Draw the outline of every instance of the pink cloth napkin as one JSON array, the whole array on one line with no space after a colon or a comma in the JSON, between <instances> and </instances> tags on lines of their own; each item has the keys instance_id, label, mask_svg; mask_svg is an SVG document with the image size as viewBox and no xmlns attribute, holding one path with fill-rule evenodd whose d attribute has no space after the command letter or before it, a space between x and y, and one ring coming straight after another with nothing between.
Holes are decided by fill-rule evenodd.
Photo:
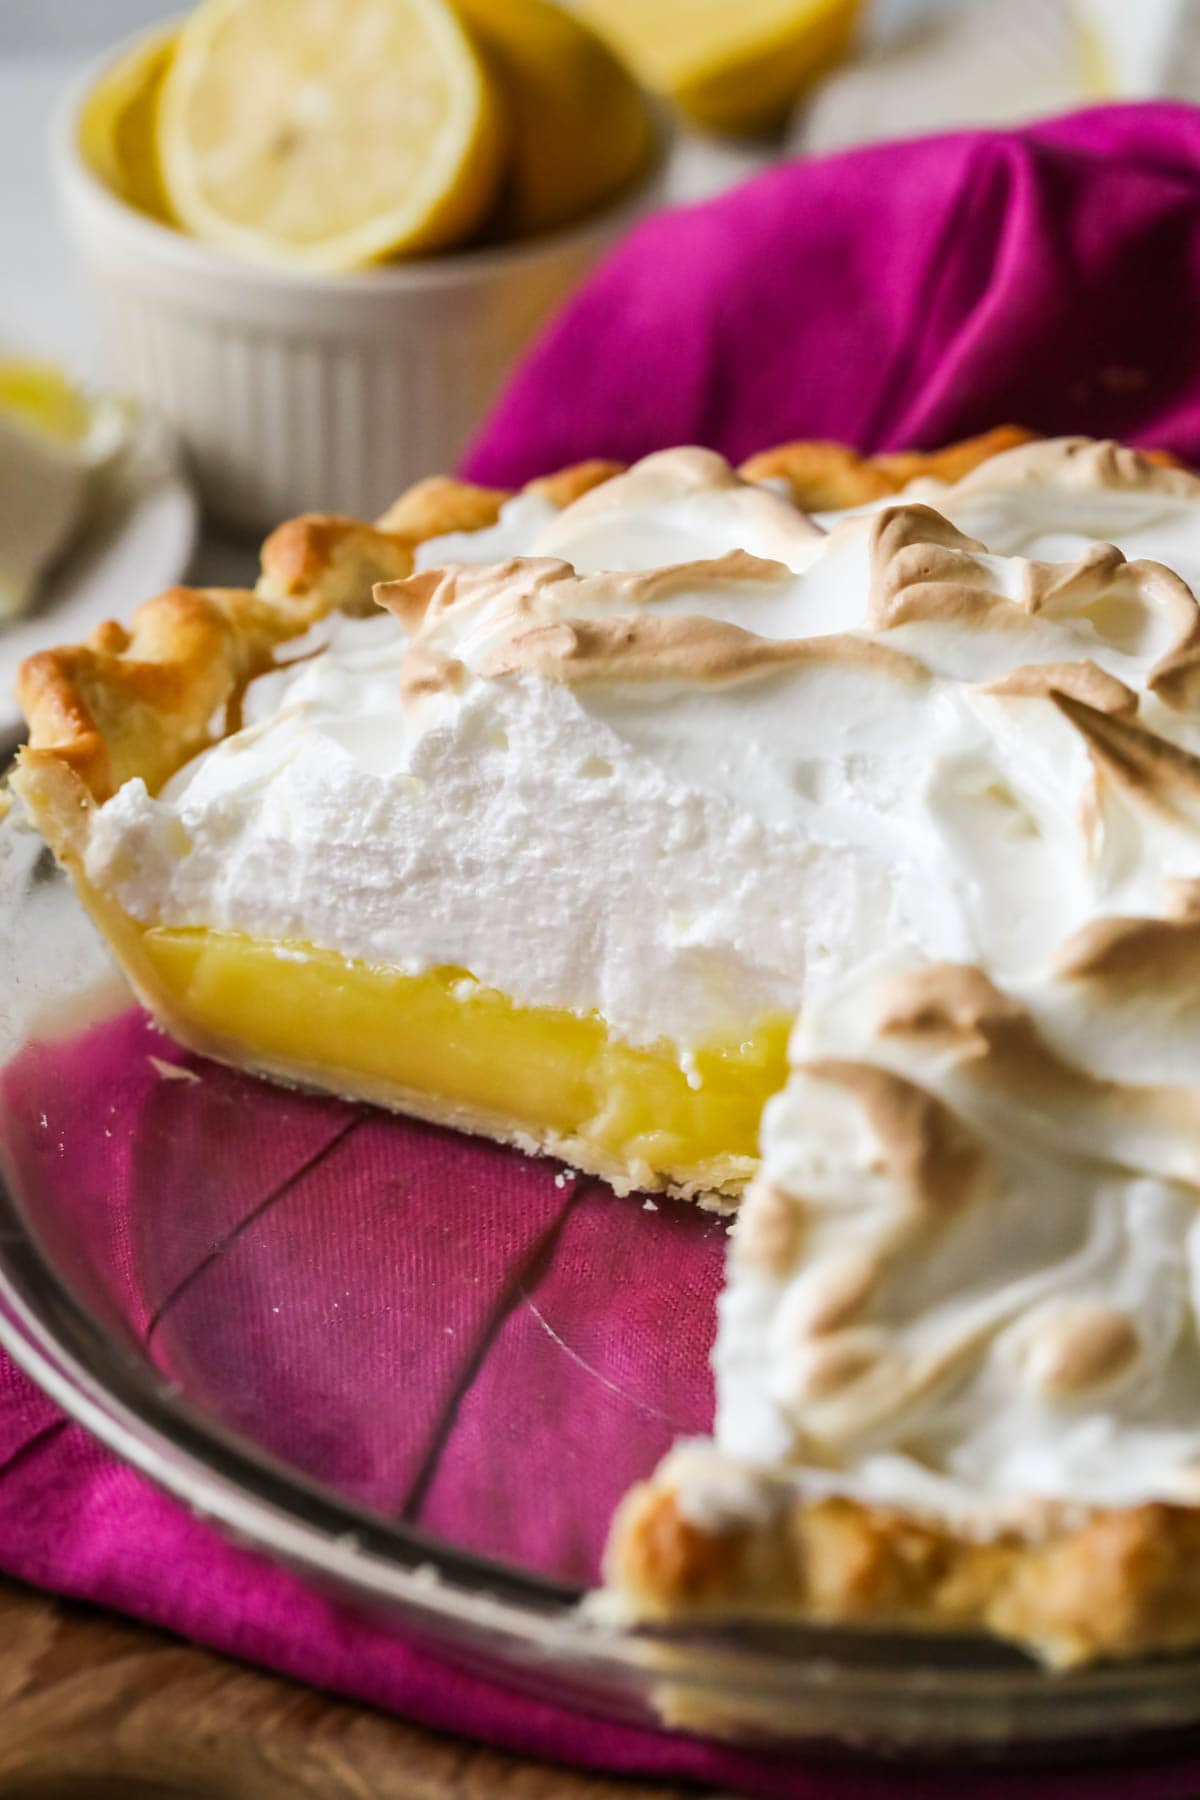
<instances>
[{"instance_id":1,"label":"pink cloth napkin","mask_svg":"<svg viewBox=\"0 0 1200 1800\"><path fill-rule=\"evenodd\" d=\"M0 1083L0 1135L39 1217L62 1220L50 1248L100 1316L233 1424L362 1501L488 1551L589 1580L615 1498L677 1432L704 1428L712 1409L706 1355L723 1245L720 1227L665 1202L653 1213L504 1151L338 1103L271 1090L175 1053L133 1014L80 1041L28 1050ZM535 350L473 450L471 473L507 483L591 454L635 455L675 441L705 441L736 457L792 435L841 436L866 448L934 443L1011 418L1045 430L1082 429L1166 444L1200 460L1200 113L1166 105L1095 112L1019 134L948 138L780 169L711 205L648 222L612 257ZM777 1759L611 1724L513 1693L443 1663L219 1537L100 1449L8 1364L0 1363L0 1567L16 1576L136 1614L200 1641L441 1727L564 1761L789 1800L1011 1795L1014 1775ZM1181 1800L1200 1791L1200 1760L1122 1768L1108 1751L1103 1772L1021 1772L1020 1793L1044 1800ZM165 1080L150 1056L186 1061L202 1081ZM505 1441L495 1430L515 1395L535 1396Z\"/></svg>"},{"instance_id":2,"label":"pink cloth napkin","mask_svg":"<svg viewBox=\"0 0 1200 1800\"><path fill-rule=\"evenodd\" d=\"M1200 110L1169 104L1096 109L1020 132L955 135L782 166L714 202L647 221L616 250L529 355L467 458L467 473L483 482L514 483L589 456L629 459L670 444L700 442L736 460L794 436L841 439L863 450L932 447L1009 420L1046 433L1081 432L1161 445L1200 461Z\"/></svg>"}]
</instances>

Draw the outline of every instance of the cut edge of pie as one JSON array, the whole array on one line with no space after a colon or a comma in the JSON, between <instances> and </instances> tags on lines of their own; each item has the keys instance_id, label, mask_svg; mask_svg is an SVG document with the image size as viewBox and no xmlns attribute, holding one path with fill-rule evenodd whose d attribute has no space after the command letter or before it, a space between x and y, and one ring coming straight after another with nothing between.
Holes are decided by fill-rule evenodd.
<instances>
[{"instance_id":1,"label":"cut edge of pie","mask_svg":"<svg viewBox=\"0 0 1200 1800\"><path fill-rule=\"evenodd\" d=\"M603 1021L524 1008L474 983L467 991L488 1016L473 1037L496 1075L426 1088L386 1070L281 1046L272 959L283 969L295 945L212 940L202 955L185 933L142 927L86 879L84 859L94 812L127 780L140 776L152 793L194 756L240 728L241 699L248 682L271 667L278 648L334 612L369 612L372 587L409 575L416 547L429 538L494 526L511 491L433 476L408 489L376 523L313 513L285 522L265 541L255 590L173 588L141 605L128 627L105 622L82 644L46 650L25 661L17 685L30 733L10 782L34 824L65 869L144 1005L186 1047L277 1080L316 1087L556 1157L616 1188L665 1190L723 1211L735 1206L757 1163L757 1114L785 1077L787 1020L760 1019L739 1046L713 1045L696 1053L720 1058L720 1079L697 1097L671 1045L636 1051L607 1036ZM780 481L804 510L835 510L869 502L925 476L953 482L991 458L1031 440L1035 434L1007 425L939 451L864 458L841 445L796 442L751 458L739 471L746 479ZM371 970L305 944L328 971L326 1024L334 1039L350 1039L364 993L384 1010L385 1036L400 1048L415 1005L426 1019L471 976L454 968L406 978L395 970ZM514 1082L522 1094L520 1040L530 1029L547 1033L578 1076L571 1105L561 1094L514 1106ZM593 459L531 483L524 489L562 508L624 470L620 463ZM221 1007L252 967L265 999L256 1016L232 1029Z\"/></svg>"},{"instance_id":2,"label":"cut edge of pie","mask_svg":"<svg viewBox=\"0 0 1200 1800\"><path fill-rule=\"evenodd\" d=\"M1044 1507L1036 1529L975 1538L947 1523L842 1497L804 1494L785 1472L745 1468L706 1445L684 1445L625 1497L614 1522L606 1561L607 1603L626 1620L671 1622L738 1618L918 1631L987 1632L1026 1646L1053 1667L1183 1647L1200 1635L1200 1508L1156 1502L1117 1508ZM437 477L409 489L376 525L317 514L286 522L264 544L261 581L256 591L173 589L140 607L129 629L106 623L80 646L42 652L24 664L19 691L31 732L11 782L151 1013L186 1046L286 1081L311 1083L537 1152L550 1152L619 1188L632 1186L628 1165L598 1157L594 1144L549 1127L526 1131L482 1104L459 1104L349 1069L344 1087L326 1069L246 1051L244 1039L221 1034L165 975L160 949L173 934L138 925L85 879L82 860L93 810L134 774L153 789L198 752L237 728L241 693L279 646L334 610L353 610L372 584L408 574L415 546L426 538L492 526L510 493ZM953 480L1034 434L1004 428L938 453L862 459L840 446L798 443L749 459L743 475L786 482L796 503L815 511L860 505L930 474ZM689 1515L684 1489L693 1458L717 1459L744 1499L723 1518L701 1522ZM730 1205L756 1161L742 1156L672 1189ZM619 472L617 463L588 463L531 486L563 505ZM464 978L451 970L431 972L435 981ZM175 942L166 955L189 954Z\"/></svg>"},{"instance_id":3,"label":"cut edge of pie","mask_svg":"<svg viewBox=\"0 0 1200 1800\"><path fill-rule=\"evenodd\" d=\"M730 1620L992 1636L1024 1647L1052 1669L1194 1646L1200 1631L1200 1508L1159 1502L1122 1507L1045 1506L1038 1531L973 1538L952 1524L843 1497L804 1495L784 1472L738 1465L708 1445L684 1445L671 1453L653 1476L627 1493L613 1521L605 1563L607 1612L628 1624ZM740 1517L702 1523L689 1518L686 1494L690 1458L712 1458L726 1487L735 1486L745 1502Z\"/></svg>"}]
</instances>

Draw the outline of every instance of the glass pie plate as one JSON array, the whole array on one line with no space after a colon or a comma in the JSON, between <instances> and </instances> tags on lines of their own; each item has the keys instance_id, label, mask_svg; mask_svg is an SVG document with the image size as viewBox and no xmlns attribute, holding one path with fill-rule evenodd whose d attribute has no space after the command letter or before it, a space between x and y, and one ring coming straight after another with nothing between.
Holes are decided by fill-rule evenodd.
<instances>
[{"instance_id":1,"label":"glass pie plate","mask_svg":"<svg viewBox=\"0 0 1200 1800\"><path fill-rule=\"evenodd\" d=\"M993 1758L1067 1755L1135 1734L1169 1738L1200 1721L1200 1658L1172 1658L1049 1676L1014 1652L969 1640L754 1628L622 1630L588 1602L613 1506L679 1435L706 1430L713 1405L707 1365L726 1226L685 1204L622 1199L558 1166L321 1096L276 1088L190 1056L154 1030L131 1002L67 885L32 835L12 816L0 826L0 1341L27 1373L113 1451L234 1536L480 1673L596 1714L757 1744Z\"/></svg>"}]
</instances>

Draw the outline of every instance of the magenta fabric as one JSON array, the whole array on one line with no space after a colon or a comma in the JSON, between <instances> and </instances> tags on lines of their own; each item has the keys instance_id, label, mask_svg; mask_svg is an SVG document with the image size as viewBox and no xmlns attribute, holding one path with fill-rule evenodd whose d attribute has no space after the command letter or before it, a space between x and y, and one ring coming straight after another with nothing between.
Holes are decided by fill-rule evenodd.
<instances>
[{"instance_id":1,"label":"magenta fabric","mask_svg":"<svg viewBox=\"0 0 1200 1800\"><path fill-rule=\"evenodd\" d=\"M932 447L1010 420L1045 433L1081 432L1161 445L1200 461L1200 111L1182 104L1097 109L1015 133L960 134L782 166L709 203L648 220L614 252L528 356L467 457L466 472L479 481L514 484L588 456L630 459L675 443L702 443L736 460L792 437L836 438L864 450Z\"/></svg>"},{"instance_id":2,"label":"magenta fabric","mask_svg":"<svg viewBox=\"0 0 1200 1800\"><path fill-rule=\"evenodd\" d=\"M346 1495L477 1549L584 1581L594 1580L609 1517L622 1492L680 1434L704 1429L713 1409L706 1354L723 1259L724 1225L693 1208L660 1200L652 1212L542 1161L344 1103L277 1090L183 1053L133 1009L71 1041L30 1046L0 1077L0 1137L52 1254L97 1315L138 1345L203 1408ZM605 1722L498 1687L446 1664L220 1537L105 1451L0 1358L0 1569L50 1589L108 1605L217 1648L441 1727L574 1764L690 1780L780 1800L997 1799L1012 1792L1012 1774L841 1766L766 1757ZM1122 1774L1119 1789L1078 1775L1021 1776L1022 1792L1041 1800L1079 1800L1118 1791L1124 1800L1180 1800L1200 1786L1199 1763ZM163 1062L199 1079L164 1077Z\"/></svg>"},{"instance_id":3,"label":"magenta fabric","mask_svg":"<svg viewBox=\"0 0 1200 1800\"><path fill-rule=\"evenodd\" d=\"M260 1087L177 1053L133 1014L86 1038L29 1052L3 1076L4 1144L41 1217L62 1219L52 1248L100 1314L233 1423L362 1500L494 1550L591 1577L615 1496L676 1431L702 1429L712 1409L706 1344L721 1267L721 1230L666 1202L653 1213L504 1151L348 1106ZM534 350L474 448L468 466L479 479L510 482L598 452L628 458L676 441L704 441L736 457L793 435L832 436L872 448L932 444L1012 418L1043 430L1107 432L1200 455L1200 114L1176 105L1097 111L1021 133L953 137L782 168L711 204L648 222L615 253ZM776 1759L605 1723L492 1686L420 1651L220 1537L108 1455L7 1363L0 1363L0 1568L29 1581L115 1607L218 1648L446 1729L571 1763L791 1800L997 1799L1018 1791L1037 1800L1181 1800L1200 1791L1200 1760L1077 1772L973 1773ZM533 1388L543 1429L495 1438L507 1396ZM564 1503L563 1462L595 1471L585 1505ZM570 1356L545 1357L569 1318L572 1352L588 1370L586 1410ZM165 1081L150 1056L187 1062L201 1082ZM623 1248L635 1226L642 1255L635 1275ZM311 1391L319 1336L321 1394Z\"/></svg>"}]
</instances>

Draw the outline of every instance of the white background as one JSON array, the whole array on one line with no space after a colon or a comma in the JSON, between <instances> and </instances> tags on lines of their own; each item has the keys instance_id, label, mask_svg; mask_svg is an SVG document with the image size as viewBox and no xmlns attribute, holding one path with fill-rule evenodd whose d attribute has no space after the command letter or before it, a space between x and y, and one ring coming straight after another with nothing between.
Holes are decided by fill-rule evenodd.
<instances>
[{"instance_id":1,"label":"white background","mask_svg":"<svg viewBox=\"0 0 1200 1800\"><path fill-rule=\"evenodd\" d=\"M58 99L90 61L116 40L182 10L170 0L0 0L0 348L21 353L47 354L66 361L84 373L94 373L95 343L88 300L56 214L49 173L48 140L50 119Z\"/></svg>"}]
</instances>

